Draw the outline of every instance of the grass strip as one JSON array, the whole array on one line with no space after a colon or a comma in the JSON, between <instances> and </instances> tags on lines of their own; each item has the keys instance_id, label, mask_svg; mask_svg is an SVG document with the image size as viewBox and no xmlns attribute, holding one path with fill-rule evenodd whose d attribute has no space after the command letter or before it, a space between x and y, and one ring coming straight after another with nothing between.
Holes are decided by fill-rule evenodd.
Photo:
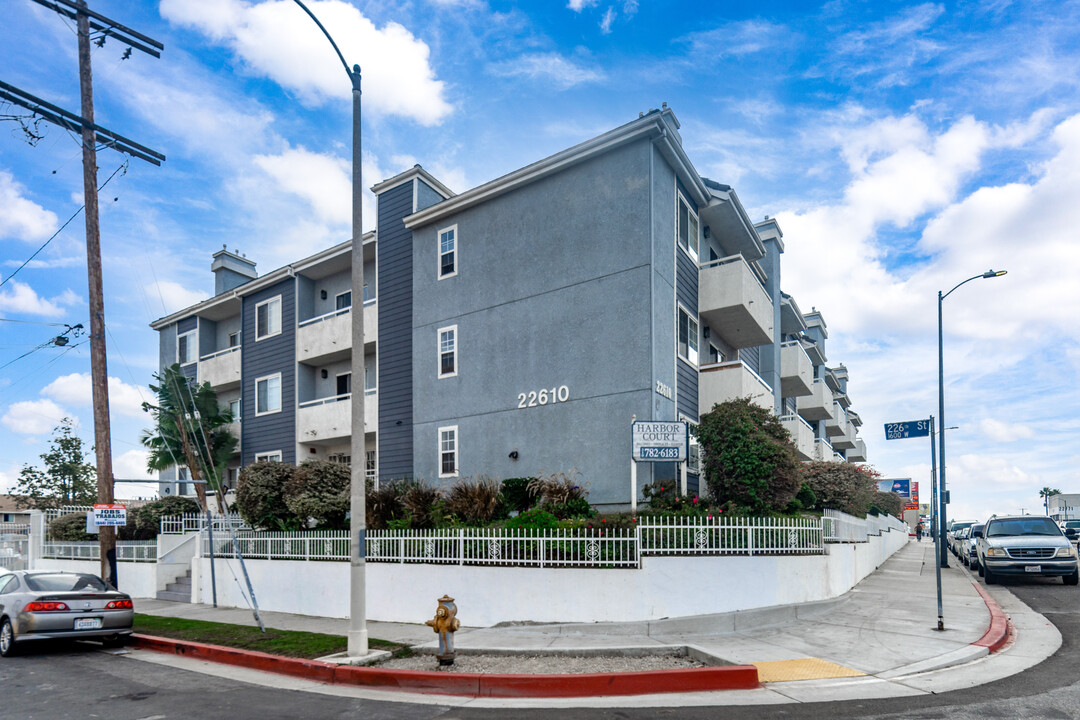
<instances>
[{"instance_id":1,"label":"grass strip","mask_svg":"<svg viewBox=\"0 0 1080 720\"><path fill-rule=\"evenodd\" d=\"M134 617L134 632L149 635L255 651L287 657L311 659L346 651L347 639L342 636L267 628L264 634L257 627L136 613ZM408 648L399 644L376 639L369 639L369 647L376 649L388 650L396 654L408 654Z\"/></svg>"}]
</instances>

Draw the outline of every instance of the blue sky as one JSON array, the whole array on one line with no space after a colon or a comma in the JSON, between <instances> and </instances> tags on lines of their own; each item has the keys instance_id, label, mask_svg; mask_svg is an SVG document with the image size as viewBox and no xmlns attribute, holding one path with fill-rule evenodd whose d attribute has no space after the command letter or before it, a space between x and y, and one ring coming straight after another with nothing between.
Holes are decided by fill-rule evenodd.
<instances>
[{"instance_id":1,"label":"blue sky","mask_svg":"<svg viewBox=\"0 0 1080 720\"><path fill-rule=\"evenodd\" d=\"M468 189L628 121L666 101L681 120L683 142L699 173L734 186L752 218L777 217L786 237L782 284L806 312L816 306L828 322L830 364L846 363L871 463L886 475L929 481L929 449L925 440L884 441L882 423L937 414L936 292L991 267L1010 271L1004 278L971 282L945 301L946 389L951 514L966 517L1040 508L1040 487L1080 491L1078 349L1080 185L1080 4L1073 2L734 2L711 4L639 0L493 3L476 0L310 2L352 63L364 70L364 183L367 187L418 162L456 191ZM148 322L209 296L211 254L225 244L248 255L262 273L349 237L350 104L348 79L329 46L295 3L228 0L94 1L94 9L166 44L160 61L110 41L93 52L97 122L168 155L161 169L105 150L99 154L101 181L120 168L100 196L116 476L145 475L138 434L149 423L138 408L157 365L157 339ZM66 131L41 125L42 138L31 145L17 122L0 127L0 330L0 488L11 487L23 463L36 463L60 417L77 417L88 445L92 437L88 346L82 338L14 360L71 324L88 324L83 217L77 217L24 270L9 276L82 205L80 150ZM7 41L0 46L0 79L74 111L79 105L75 37L71 23L29 0L7 0L4 11ZM365 228L375 219L367 197Z\"/></svg>"}]
</instances>

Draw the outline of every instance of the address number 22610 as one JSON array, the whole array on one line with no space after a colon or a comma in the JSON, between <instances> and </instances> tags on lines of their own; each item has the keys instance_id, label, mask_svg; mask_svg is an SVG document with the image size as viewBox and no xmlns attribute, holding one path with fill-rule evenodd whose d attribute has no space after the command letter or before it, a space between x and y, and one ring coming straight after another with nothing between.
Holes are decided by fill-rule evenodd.
<instances>
[{"instance_id":1,"label":"address number 22610","mask_svg":"<svg viewBox=\"0 0 1080 720\"><path fill-rule=\"evenodd\" d=\"M566 402L569 398L569 388L565 385L562 386L542 389L538 391L533 391L518 393L518 409L540 406L562 402Z\"/></svg>"}]
</instances>

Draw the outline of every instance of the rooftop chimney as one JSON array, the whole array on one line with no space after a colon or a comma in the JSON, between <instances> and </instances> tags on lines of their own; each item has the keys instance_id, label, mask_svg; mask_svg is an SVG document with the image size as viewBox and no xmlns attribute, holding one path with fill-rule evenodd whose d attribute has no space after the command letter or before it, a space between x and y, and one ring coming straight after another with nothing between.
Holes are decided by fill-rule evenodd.
<instances>
[{"instance_id":1,"label":"rooftop chimney","mask_svg":"<svg viewBox=\"0 0 1080 720\"><path fill-rule=\"evenodd\" d=\"M215 276L215 296L233 289L257 277L256 264L243 256L237 251L229 252L224 244L222 249L213 254L211 269Z\"/></svg>"}]
</instances>

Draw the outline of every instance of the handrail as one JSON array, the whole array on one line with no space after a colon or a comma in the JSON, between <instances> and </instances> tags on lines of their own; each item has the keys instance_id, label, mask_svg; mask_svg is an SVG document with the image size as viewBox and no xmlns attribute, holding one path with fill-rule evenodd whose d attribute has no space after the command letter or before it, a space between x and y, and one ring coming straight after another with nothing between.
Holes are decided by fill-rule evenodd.
<instances>
[{"instance_id":1,"label":"handrail","mask_svg":"<svg viewBox=\"0 0 1080 720\"><path fill-rule=\"evenodd\" d=\"M350 306L332 311L324 314L298 322L298 327L304 327L309 325L313 325L336 316L351 312L352 306Z\"/></svg>"},{"instance_id":2,"label":"handrail","mask_svg":"<svg viewBox=\"0 0 1080 720\"><path fill-rule=\"evenodd\" d=\"M314 406L347 400L351 398L351 393L338 395L309 401L302 402L298 404L298 408L314 407Z\"/></svg>"},{"instance_id":3,"label":"handrail","mask_svg":"<svg viewBox=\"0 0 1080 720\"><path fill-rule=\"evenodd\" d=\"M796 420L804 425L808 429L812 432L814 429L812 425L807 421L796 413L797 414L791 414L780 416L779 419L781 422L785 421Z\"/></svg>"},{"instance_id":4,"label":"handrail","mask_svg":"<svg viewBox=\"0 0 1080 720\"><path fill-rule=\"evenodd\" d=\"M241 350L240 344L235 346L229 347L209 354L200 356L198 360L203 361L208 360L213 358Z\"/></svg>"}]
</instances>

